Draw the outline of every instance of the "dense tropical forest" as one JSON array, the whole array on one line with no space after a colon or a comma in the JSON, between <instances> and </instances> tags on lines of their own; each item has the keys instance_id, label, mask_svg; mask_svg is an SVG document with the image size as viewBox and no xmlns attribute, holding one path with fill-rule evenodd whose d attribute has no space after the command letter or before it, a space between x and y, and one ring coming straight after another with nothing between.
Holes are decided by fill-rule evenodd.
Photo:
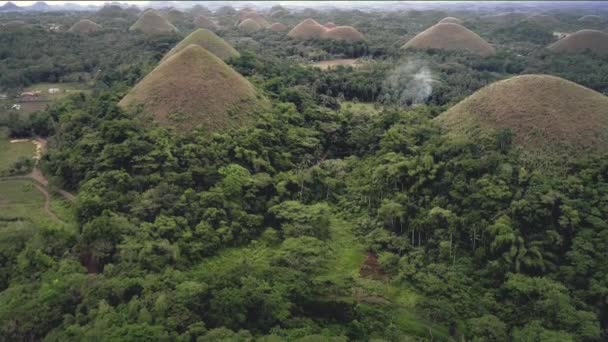
<instances>
[{"instance_id":1,"label":"dense tropical forest","mask_svg":"<svg viewBox=\"0 0 608 342\"><path fill-rule=\"evenodd\" d=\"M366 38L356 42L321 39L297 40L282 32L238 30L236 10L197 8L219 24L216 34L238 50L240 56L227 59L225 63L254 86L264 104L251 124L214 131L200 125L188 131L146 121L141 113L118 103L157 67L164 55L195 29L190 12L172 22L179 32L155 36L127 30L142 15L139 9L108 6L97 12L0 12L0 22L25 21L31 26L17 30L0 30L0 92L14 98L37 84L81 83L87 89L63 96L30 113L9 108L13 101L0 102L0 132L3 139L40 139L49 144L38 162L26 157L10 158L0 150L0 341L593 341L608 340L608 144L596 154L566 145L567 155L529 150L513 129L492 130L478 139L455 139L439 121L447 110L489 84L519 75L538 74L557 76L594 91L598 97L608 95L608 55L591 51L569 54L552 52L545 47L557 41L554 32L572 32L592 26L579 22L582 12L553 10L555 28L529 21L501 25L480 20L480 14L463 10L422 10L365 12L358 10L288 10L277 7L259 12L292 28L306 18L355 26ZM489 57L463 51L401 49L407 41L448 15L463 18L464 25L497 48ZM52 217L32 217L24 199L12 201L37 184L24 180L32 170L45 174ZM66 28L85 17L103 28L87 34L47 30L50 23ZM363 64L318 68L319 62L356 58ZM608 27L608 12L602 12L603 28Z\"/></svg>"}]
</instances>

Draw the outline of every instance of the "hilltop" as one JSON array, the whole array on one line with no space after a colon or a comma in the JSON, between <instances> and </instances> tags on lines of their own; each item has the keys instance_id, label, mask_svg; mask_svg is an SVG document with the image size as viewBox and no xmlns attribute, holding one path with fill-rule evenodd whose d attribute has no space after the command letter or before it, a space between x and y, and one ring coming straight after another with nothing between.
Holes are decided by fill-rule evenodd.
<instances>
[{"instance_id":1,"label":"hilltop","mask_svg":"<svg viewBox=\"0 0 608 342\"><path fill-rule=\"evenodd\" d=\"M207 17L203 15L200 15L195 18L193 22L196 28L202 28L214 31L218 29L219 28L212 20Z\"/></svg>"},{"instance_id":2,"label":"hilltop","mask_svg":"<svg viewBox=\"0 0 608 342\"><path fill-rule=\"evenodd\" d=\"M548 46L548 49L557 53L567 53L582 52L588 50L601 55L608 55L608 33L594 30L580 30Z\"/></svg>"},{"instance_id":3,"label":"hilltop","mask_svg":"<svg viewBox=\"0 0 608 342\"><path fill-rule=\"evenodd\" d=\"M296 25L287 35L290 37L298 39L305 39L320 38L326 30L326 27L320 24L313 19L309 18Z\"/></svg>"},{"instance_id":4,"label":"hilltop","mask_svg":"<svg viewBox=\"0 0 608 342\"><path fill-rule=\"evenodd\" d=\"M254 11L245 11L239 15L240 20L243 21L250 19L254 21L260 26L263 28L267 28L271 25L270 24L262 15Z\"/></svg>"},{"instance_id":5,"label":"hilltop","mask_svg":"<svg viewBox=\"0 0 608 342\"><path fill-rule=\"evenodd\" d=\"M119 105L124 108L141 108L145 114L150 115L155 122L187 131L201 124L206 130L215 131L231 127L240 126L250 121L250 117L260 105L255 88L241 75L228 66L220 59L200 46L192 44L182 50L161 63L143 79L120 101Z\"/></svg>"},{"instance_id":6,"label":"hilltop","mask_svg":"<svg viewBox=\"0 0 608 342\"><path fill-rule=\"evenodd\" d=\"M405 44L402 48L407 49L432 49L468 51L483 56L487 56L495 54L495 49L477 34L458 24L450 23L439 23L417 35Z\"/></svg>"},{"instance_id":7,"label":"hilltop","mask_svg":"<svg viewBox=\"0 0 608 342\"><path fill-rule=\"evenodd\" d=\"M192 44L194 44L202 47L224 61L234 57L239 57L240 55L233 47L224 40L209 30L200 28L193 32L176 45L176 46L165 55L161 62L181 51Z\"/></svg>"},{"instance_id":8,"label":"hilltop","mask_svg":"<svg viewBox=\"0 0 608 342\"><path fill-rule=\"evenodd\" d=\"M80 33L88 33L97 31L102 27L96 23L92 21L87 19L83 19L74 24L68 31L69 32Z\"/></svg>"},{"instance_id":9,"label":"hilltop","mask_svg":"<svg viewBox=\"0 0 608 342\"><path fill-rule=\"evenodd\" d=\"M513 134L513 143L531 155L538 154L539 158L547 158L565 156L569 153L592 152L608 152L608 97L570 81L557 77L545 75L524 75L514 77L491 84L481 89L439 116L436 120L447 129L451 137L465 137L480 141L504 129L510 129Z\"/></svg>"},{"instance_id":10,"label":"hilltop","mask_svg":"<svg viewBox=\"0 0 608 342\"><path fill-rule=\"evenodd\" d=\"M601 22L603 18L597 15L585 15L578 19L579 22L585 23L596 24Z\"/></svg>"},{"instance_id":11,"label":"hilltop","mask_svg":"<svg viewBox=\"0 0 608 342\"><path fill-rule=\"evenodd\" d=\"M338 26L334 28L329 29L322 33L321 37L324 39L336 40L353 42L358 41L364 41L364 36L359 31L352 27L348 26Z\"/></svg>"},{"instance_id":12,"label":"hilltop","mask_svg":"<svg viewBox=\"0 0 608 342\"><path fill-rule=\"evenodd\" d=\"M168 21L172 23L178 22L184 19L184 13L176 9L171 9L171 10L167 12L166 16L165 16Z\"/></svg>"},{"instance_id":13,"label":"hilltop","mask_svg":"<svg viewBox=\"0 0 608 342\"><path fill-rule=\"evenodd\" d=\"M241 22L238 26L239 29L245 32L250 33L258 31L262 29L263 27L254 20L250 18L248 18Z\"/></svg>"},{"instance_id":14,"label":"hilltop","mask_svg":"<svg viewBox=\"0 0 608 342\"><path fill-rule=\"evenodd\" d=\"M332 22L328 22L325 24L323 25L328 29L332 29L337 27L338 26L334 23Z\"/></svg>"},{"instance_id":15,"label":"hilltop","mask_svg":"<svg viewBox=\"0 0 608 342\"><path fill-rule=\"evenodd\" d=\"M274 32L280 32L287 31L288 29L288 28L285 24L278 22L274 22L268 29Z\"/></svg>"},{"instance_id":16,"label":"hilltop","mask_svg":"<svg viewBox=\"0 0 608 342\"><path fill-rule=\"evenodd\" d=\"M137 31L148 34L164 34L176 32L179 30L164 18L156 11L152 9L147 9L129 29L131 31Z\"/></svg>"},{"instance_id":17,"label":"hilltop","mask_svg":"<svg viewBox=\"0 0 608 342\"><path fill-rule=\"evenodd\" d=\"M462 24L463 22L464 21L458 18L452 17L446 17L444 18L437 23L449 23Z\"/></svg>"}]
</instances>

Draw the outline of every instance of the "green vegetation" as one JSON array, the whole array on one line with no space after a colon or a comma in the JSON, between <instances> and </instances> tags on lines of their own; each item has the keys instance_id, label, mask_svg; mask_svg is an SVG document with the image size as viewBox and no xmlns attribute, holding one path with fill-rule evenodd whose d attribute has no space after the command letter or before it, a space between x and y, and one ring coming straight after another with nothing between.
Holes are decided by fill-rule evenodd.
<instances>
[{"instance_id":1,"label":"green vegetation","mask_svg":"<svg viewBox=\"0 0 608 342\"><path fill-rule=\"evenodd\" d=\"M31 161L35 151L35 146L29 140L11 143L11 139L7 137L6 131L0 128L0 177L10 175L26 173L33 165L27 161Z\"/></svg>"},{"instance_id":2,"label":"green vegetation","mask_svg":"<svg viewBox=\"0 0 608 342\"><path fill-rule=\"evenodd\" d=\"M555 39L550 30L580 31L582 12L554 11L555 20L462 10L456 13L465 28L482 36L488 55L442 48L400 49L403 45L447 16L446 11L287 10L277 7L267 12L227 8L214 12L200 6L194 11L162 11L174 20L170 35L129 32L130 24L147 15L111 4L98 13L0 13L3 22L22 19L29 27L13 32L0 32L0 93L9 95L8 103L24 90L45 91L56 83L76 87L31 115L13 111L0 117L0 128L12 138L48 137L48 149L37 166L15 163L34 152L0 139L0 167L22 175L0 179L0 341L93 341L604 341L608 335L608 206L607 75L608 59L591 51L560 54L545 50ZM364 41L329 40L315 34L319 22L356 27L365 37ZM276 11L281 23L302 33L299 40L265 28L245 33L236 22L263 22ZM191 42L200 36L235 46L240 56L221 58ZM52 23L67 28L86 16L103 26L87 35L47 30ZM194 19L203 14L217 24L217 37L196 30ZM321 70L310 63L357 58L366 62ZM185 48L162 60L184 38ZM160 14L150 25L167 22Z\"/></svg>"}]
</instances>

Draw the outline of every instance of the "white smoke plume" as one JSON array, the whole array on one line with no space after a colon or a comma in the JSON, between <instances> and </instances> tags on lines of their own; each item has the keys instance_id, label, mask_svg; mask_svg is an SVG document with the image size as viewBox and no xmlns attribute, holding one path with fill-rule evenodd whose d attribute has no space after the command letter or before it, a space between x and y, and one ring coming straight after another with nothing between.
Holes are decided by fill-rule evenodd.
<instances>
[{"instance_id":1,"label":"white smoke plume","mask_svg":"<svg viewBox=\"0 0 608 342\"><path fill-rule=\"evenodd\" d=\"M389 72L383 84L383 91L382 98L384 102L388 103L397 104L403 106L414 106L425 103L432 93L433 89L433 85L436 81L433 78L432 72L426 64L417 60L413 60L399 66Z\"/></svg>"}]
</instances>

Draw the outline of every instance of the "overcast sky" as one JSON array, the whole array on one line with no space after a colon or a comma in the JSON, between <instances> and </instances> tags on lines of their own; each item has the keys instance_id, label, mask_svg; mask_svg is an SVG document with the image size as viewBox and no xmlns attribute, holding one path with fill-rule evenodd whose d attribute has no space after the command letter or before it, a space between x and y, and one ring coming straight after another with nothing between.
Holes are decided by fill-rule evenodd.
<instances>
[{"instance_id":1,"label":"overcast sky","mask_svg":"<svg viewBox=\"0 0 608 342\"><path fill-rule=\"evenodd\" d=\"M107 2L112 2L110 1L48 1L47 3L51 5L55 4L74 3L78 3L82 5L92 4L93 5L102 5ZM19 6L28 6L33 4L38 1L10 1L14 3ZM132 4L130 3L140 3L143 1L119 1L119 2ZM0 0L0 5L4 4L9 1L1 1Z\"/></svg>"}]
</instances>

